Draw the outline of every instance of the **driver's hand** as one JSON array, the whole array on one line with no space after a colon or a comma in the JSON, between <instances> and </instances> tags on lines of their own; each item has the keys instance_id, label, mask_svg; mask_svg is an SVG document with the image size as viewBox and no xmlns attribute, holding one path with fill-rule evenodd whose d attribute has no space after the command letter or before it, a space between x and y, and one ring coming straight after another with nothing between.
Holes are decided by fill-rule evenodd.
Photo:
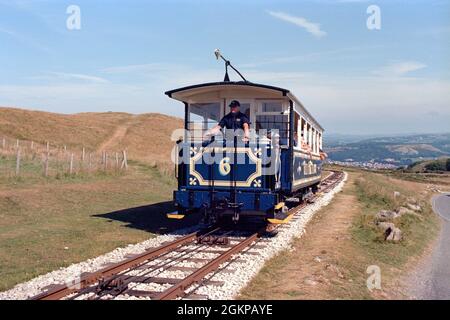
<instances>
[{"instance_id":1,"label":"driver's hand","mask_svg":"<svg viewBox=\"0 0 450 320\"><path fill-rule=\"evenodd\" d=\"M206 140L210 139L211 135L212 136L211 132L206 132L203 136L203 140Z\"/></svg>"}]
</instances>

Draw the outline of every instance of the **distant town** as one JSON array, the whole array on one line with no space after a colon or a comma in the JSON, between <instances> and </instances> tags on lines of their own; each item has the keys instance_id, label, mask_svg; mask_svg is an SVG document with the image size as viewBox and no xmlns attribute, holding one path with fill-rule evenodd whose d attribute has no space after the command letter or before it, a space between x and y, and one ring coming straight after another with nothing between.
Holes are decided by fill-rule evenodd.
<instances>
[{"instance_id":1,"label":"distant town","mask_svg":"<svg viewBox=\"0 0 450 320\"><path fill-rule=\"evenodd\" d=\"M352 159L348 159L344 161L336 161L330 160L326 161L327 164L344 166L351 167L356 167L361 168L378 170L381 169L390 169L390 170L394 169L394 170L404 166L391 163L383 163L372 161L353 161Z\"/></svg>"}]
</instances>

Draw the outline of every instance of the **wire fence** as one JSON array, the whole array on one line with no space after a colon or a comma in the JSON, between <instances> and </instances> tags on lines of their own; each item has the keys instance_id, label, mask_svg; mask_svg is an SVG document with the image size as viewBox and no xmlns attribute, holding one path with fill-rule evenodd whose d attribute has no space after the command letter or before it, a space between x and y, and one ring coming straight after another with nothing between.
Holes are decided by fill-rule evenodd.
<instances>
[{"instance_id":1,"label":"wire fence","mask_svg":"<svg viewBox=\"0 0 450 320\"><path fill-rule=\"evenodd\" d=\"M54 177L73 176L100 173L116 173L128 170L128 155L126 150L94 152L83 148L75 150L62 146L53 145L49 142L44 144L31 141L23 141L16 139L0 138L0 177L4 178L17 177L34 177L38 176L49 177Z\"/></svg>"}]
</instances>

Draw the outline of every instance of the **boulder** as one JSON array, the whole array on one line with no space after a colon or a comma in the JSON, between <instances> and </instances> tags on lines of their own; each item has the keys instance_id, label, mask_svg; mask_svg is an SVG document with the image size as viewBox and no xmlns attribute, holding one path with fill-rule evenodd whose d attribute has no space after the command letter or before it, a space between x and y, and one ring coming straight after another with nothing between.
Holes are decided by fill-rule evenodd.
<instances>
[{"instance_id":1,"label":"boulder","mask_svg":"<svg viewBox=\"0 0 450 320\"><path fill-rule=\"evenodd\" d=\"M383 221L391 221L401 216L396 212L394 211L385 210L380 210L376 215L376 221L382 222Z\"/></svg>"},{"instance_id":2,"label":"boulder","mask_svg":"<svg viewBox=\"0 0 450 320\"><path fill-rule=\"evenodd\" d=\"M379 228L383 231L385 240L386 241L399 242L402 238L402 231L398 228L396 227L394 223L390 222L378 222L377 224L378 228Z\"/></svg>"},{"instance_id":3,"label":"boulder","mask_svg":"<svg viewBox=\"0 0 450 320\"><path fill-rule=\"evenodd\" d=\"M396 210L399 215L402 216L406 214L412 214L415 212L410 209L405 207L401 207Z\"/></svg>"},{"instance_id":4,"label":"boulder","mask_svg":"<svg viewBox=\"0 0 450 320\"><path fill-rule=\"evenodd\" d=\"M413 197L408 197L407 200L408 203L417 204L417 199Z\"/></svg>"},{"instance_id":5,"label":"boulder","mask_svg":"<svg viewBox=\"0 0 450 320\"><path fill-rule=\"evenodd\" d=\"M390 229L394 229L395 228L395 224L390 222L381 222L377 223L378 228L380 228L385 234L386 232L386 231Z\"/></svg>"},{"instance_id":6,"label":"boulder","mask_svg":"<svg viewBox=\"0 0 450 320\"><path fill-rule=\"evenodd\" d=\"M408 203L407 206L410 209L417 212L422 210L422 208L418 205L412 203Z\"/></svg>"},{"instance_id":7,"label":"boulder","mask_svg":"<svg viewBox=\"0 0 450 320\"><path fill-rule=\"evenodd\" d=\"M399 228L395 227L387 230L386 229L385 236L385 240L387 241L394 242L398 242L402 240L402 232Z\"/></svg>"},{"instance_id":8,"label":"boulder","mask_svg":"<svg viewBox=\"0 0 450 320\"><path fill-rule=\"evenodd\" d=\"M409 215L413 215L419 217L421 217L421 215L414 211L408 208L402 207L400 207L397 211L401 217L402 216L406 214Z\"/></svg>"}]
</instances>

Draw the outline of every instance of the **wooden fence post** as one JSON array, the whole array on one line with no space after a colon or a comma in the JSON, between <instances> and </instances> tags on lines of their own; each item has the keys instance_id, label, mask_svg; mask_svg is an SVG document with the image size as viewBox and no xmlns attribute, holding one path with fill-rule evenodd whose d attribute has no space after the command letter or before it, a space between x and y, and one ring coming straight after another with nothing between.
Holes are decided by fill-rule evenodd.
<instances>
[{"instance_id":1,"label":"wooden fence post","mask_svg":"<svg viewBox=\"0 0 450 320\"><path fill-rule=\"evenodd\" d=\"M128 168L127 155L127 151L125 150L123 150L123 159L121 167L121 169L123 169L127 170Z\"/></svg>"},{"instance_id":2,"label":"wooden fence post","mask_svg":"<svg viewBox=\"0 0 450 320\"><path fill-rule=\"evenodd\" d=\"M116 170L119 170L120 169L119 164L120 166L119 161L119 155L116 151L115 155L116 163Z\"/></svg>"},{"instance_id":3,"label":"wooden fence post","mask_svg":"<svg viewBox=\"0 0 450 320\"><path fill-rule=\"evenodd\" d=\"M104 168L105 172L107 170L107 166L108 156L107 152L104 152Z\"/></svg>"},{"instance_id":4,"label":"wooden fence post","mask_svg":"<svg viewBox=\"0 0 450 320\"><path fill-rule=\"evenodd\" d=\"M74 158L74 154L72 153L70 159L70 161L69 172L71 176L73 173L73 166Z\"/></svg>"},{"instance_id":5,"label":"wooden fence post","mask_svg":"<svg viewBox=\"0 0 450 320\"><path fill-rule=\"evenodd\" d=\"M49 171L49 161L50 153L48 152L47 151L44 165L44 176L47 177L48 177Z\"/></svg>"},{"instance_id":6,"label":"wooden fence post","mask_svg":"<svg viewBox=\"0 0 450 320\"><path fill-rule=\"evenodd\" d=\"M20 146L20 141L18 138L16 141L16 148L18 149Z\"/></svg>"},{"instance_id":7,"label":"wooden fence post","mask_svg":"<svg viewBox=\"0 0 450 320\"><path fill-rule=\"evenodd\" d=\"M33 150L34 148L34 141L31 141L30 149Z\"/></svg>"},{"instance_id":8,"label":"wooden fence post","mask_svg":"<svg viewBox=\"0 0 450 320\"><path fill-rule=\"evenodd\" d=\"M85 160L85 149L83 146L82 151L81 161L84 162Z\"/></svg>"},{"instance_id":9,"label":"wooden fence post","mask_svg":"<svg viewBox=\"0 0 450 320\"><path fill-rule=\"evenodd\" d=\"M4 137L2 140L2 149L6 149L6 140Z\"/></svg>"},{"instance_id":10,"label":"wooden fence post","mask_svg":"<svg viewBox=\"0 0 450 320\"><path fill-rule=\"evenodd\" d=\"M47 140L46 146L46 148L47 154L50 150L50 145L48 141Z\"/></svg>"},{"instance_id":11,"label":"wooden fence post","mask_svg":"<svg viewBox=\"0 0 450 320\"><path fill-rule=\"evenodd\" d=\"M20 174L20 166L21 156L21 152L20 148L17 149L16 162L16 176L19 176Z\"/></svg>"}]
</instances>

